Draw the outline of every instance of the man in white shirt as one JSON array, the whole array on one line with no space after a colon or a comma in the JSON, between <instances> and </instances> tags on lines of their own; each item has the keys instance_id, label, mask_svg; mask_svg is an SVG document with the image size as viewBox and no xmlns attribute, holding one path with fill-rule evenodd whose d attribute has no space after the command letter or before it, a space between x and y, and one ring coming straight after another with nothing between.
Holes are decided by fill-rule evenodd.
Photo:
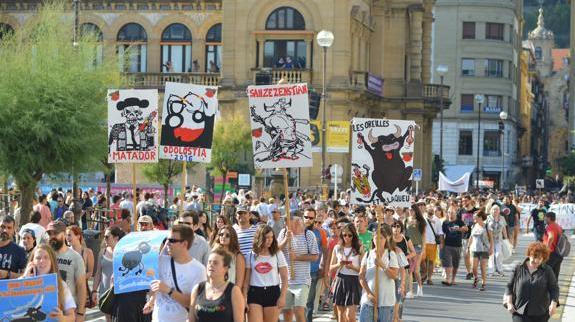
<instances>
[{"instance_id":1,"label":"man in white shirt","mask_svg":"<svg viewBox=\"0 0 575 322\"><path fill-rule=\"evenodd\" d=\"M187 309L190 302L190 296L194 287L201 282L206 281L206 268L189 254L189 249L192 244L194 236L193 230L190 226L178 224L172 227L168 234L166 245L167 254L164 253L159 256L159 280L156 280L151 283L151 297L144 307L144 313L147 314L153 311L152 321L186 322L188 318L188 313Z\"/></svg>"},{"instance_id":2,"label":"man in white shirt","mask_svg":"<svg viewBox=\"0 0 575 322\"><path fill-rule=\"evenodd\" d=\"M435 216L432 211L427 211L426 208L425 203L419 203L418 205L420 210L424 216L426 220L425 245L425 260L426 274L423 278L427 280L427 285L433 285L432 276L434 269L434 265L438 250L438 241L442 241L443 237L442 223L440 219ZM421 296L422 291L418 289L418 296Z\"/></svg>"}]
</instances>

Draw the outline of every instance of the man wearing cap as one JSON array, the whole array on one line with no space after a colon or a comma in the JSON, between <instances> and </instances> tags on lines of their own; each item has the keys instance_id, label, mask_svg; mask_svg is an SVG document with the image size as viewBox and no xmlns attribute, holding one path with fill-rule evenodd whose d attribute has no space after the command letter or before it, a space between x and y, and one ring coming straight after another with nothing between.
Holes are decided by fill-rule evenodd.
<instances>
[{"instance_id":1,"label":"man wearing cap","mask_svg":"<svg viewBox=\"0 0 575 322\"><path fill-rule=\"evenodd\" d=\"M240 250L240 251L246 258L252 249L254 237L256 232L257 226L252 226L250 222L250 215L248 209L245 205L238 205L236 212L237 225L234 225L237 234Z\"/></svg>"},{"instance_id":2,"label":"man wearing cap","mask_svg":"<svg viewBox=\"0 0 575 322\"><path fill-rule=\"evenodd\" d=\"M15 231L15 222L14 218L8 215L2 215L0 218L0 279L9 279L18 278L26 266L26 253L24 249L13 242L13 239Z\"/></svg>"},{"instance_id":3,"label":"man wearing cap","mask_svg":"<svg viewBox=\"0 0 575 322\"><path fill-rule=\"evenodd\" d=\"M149 231L154 230L153 221L153 219L148 215L143 215L138 218L139 231Z\"/></svg>"},{"instance_id":4,"label":"man wearing cap","mask_svg":"<svg viewBox=\"0 0 575 322\"><path fill-rule=\"evenodd\" d=\"M66 225L61 221L53 221L48 224L46 231L49 237L49 243L56 253L57 257L58 267L61 277L70 290L76 303L76 321L83 321L84 319L86 298L87 294L86 283L86 272L83 257L71 248L67 246L65 241L66 235Z\"/></svg>"},{"instance_id":5,"label":"man wearing cap","mask_svg":"<svg viewBox=\"0 0 575 322\"><path fill-rule=\"evenodd\" d=\"M276 208L274 209L273 209L271 213L272 217L268 222L267 224L271 227L274 232L275 236L278 236L280 232L285 226L285 222L283 218L281 216L280 210Z\"/></svg>"}]
</instances>

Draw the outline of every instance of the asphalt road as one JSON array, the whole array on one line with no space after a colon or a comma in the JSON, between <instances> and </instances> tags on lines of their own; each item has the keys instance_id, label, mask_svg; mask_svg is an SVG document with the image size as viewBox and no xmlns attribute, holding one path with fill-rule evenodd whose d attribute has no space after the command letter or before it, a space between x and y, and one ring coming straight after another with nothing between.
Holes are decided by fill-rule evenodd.
<instances>
[{"instance_id":1,"label":"asphalt road","mask_svg":"<svg viewBox=\"0 0 575 322\"><path fill-rule=\"evenodd\" d=\"M424 296L409 300L405 302L403 322L438 322L461 321L474 321L497 322L511 321L511 317L501 304L505 286L515 266L525 258L525 252L529 243L533 241L533 235L520 235L518 246L514 255L504 263L504 269L505 277L488 277L487 288L484 292L472 288L472 281L464 280L465 268L462 261L456 282L458 285L448 287L441 285L441 274L433 275L434 286L425 285L423 290ZM562 265L560 280L561 296L560 303L565 303L571 279L575 270L575 248L570 258L565 259ZM96 308L87 312L86 321L94 321L102 322L106 320ZM314 317L314 322L332 322L331 316L332 312L320 312ZM564 307L562 305L550 321L557 322L568 322L568 318L562 316ZM571 238L572 244L575 245L575 239ZM570 321L575 321L572 316ZM574 297L575 293L569 296Z\"/></svg>"}]
</instances>

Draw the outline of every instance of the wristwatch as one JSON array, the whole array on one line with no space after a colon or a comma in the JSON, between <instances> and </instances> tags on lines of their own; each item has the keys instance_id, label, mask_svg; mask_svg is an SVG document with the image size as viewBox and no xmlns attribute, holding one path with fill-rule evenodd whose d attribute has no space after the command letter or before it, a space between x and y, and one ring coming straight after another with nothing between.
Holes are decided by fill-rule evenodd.
<instances>
[{"instance_id":1,"label":"wristwatch","mask_svg":"<svg viewBox=\"0 0 575 322\"><path fill-rule=\"evenodd\" d=\"M173 286L168 293L169 294L167 294L170 298L172 294L173 294L174 290Z\"/></svg>"}]
</instances>

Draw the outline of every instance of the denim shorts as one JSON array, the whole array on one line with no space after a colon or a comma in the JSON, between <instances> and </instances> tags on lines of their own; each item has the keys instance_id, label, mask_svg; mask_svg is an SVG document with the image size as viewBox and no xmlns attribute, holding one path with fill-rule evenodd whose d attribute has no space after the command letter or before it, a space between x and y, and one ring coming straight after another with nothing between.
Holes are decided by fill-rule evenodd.
<instances>
[{"instance_id":1,"label":"denim shorts","mask_svg":"<svg viewBox=\"0 0 575 322\"><path fill-rule=\"evenodd\" d=\"M393 306L378 306L378 318L377 322L393 322ZM374 321L374 307L370 305L364 304L360 308L360 313L359 322L370 322Z\"/></svg>"}]
</instances>

